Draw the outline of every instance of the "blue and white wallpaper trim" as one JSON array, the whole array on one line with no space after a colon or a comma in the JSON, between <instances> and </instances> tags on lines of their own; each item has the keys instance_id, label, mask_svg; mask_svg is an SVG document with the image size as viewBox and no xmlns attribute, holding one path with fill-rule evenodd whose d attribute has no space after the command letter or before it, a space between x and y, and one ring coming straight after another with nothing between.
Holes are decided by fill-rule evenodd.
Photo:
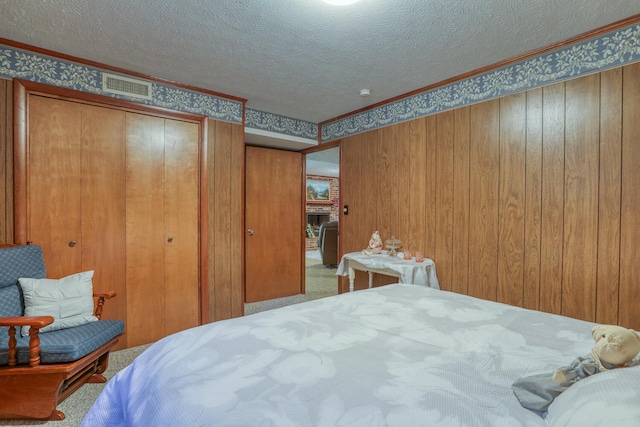
<instances>
[{"instance_id":1,"label":"blue and white wallpaper trim","mask_svg":"<svg viewBox=\"0 0 640 427\"><path fill-rule=\"evenodd\" d=\"M30 52L20 50L10 47L0 46L0 77L9 78L16 78L117 98L174 110L205 115L213 119L242 124L243 103L242 102L152 82L152 100L146 100L102 92L102 70L75 63Z\"/></svg>"},{"instance_id":2,"label":"blue and white wallpaper trim","mask_svg":"<svg viewBox=\"0 0 640 427\"><path fill-rule=\"evenodd\" d=\"M312 122L304 121L261 111L247 108L245 119L245 127L267 131L316 140L318 140L318 124Z\"/></svg>"},{"instance_id":3,"label":"blue and white wallpaper trim","mask_svg":"<svg viewBox=\"0 0 640 427\"><path fill-rule=\"evenodd\" d=\"M322 143L374 129L475 103L534 88L586 74L634 62L640 60L640 25L635 25L596 38L480 75L428 91L348 117L326 124L322 126Z\"/></svg>"}]
</instances>

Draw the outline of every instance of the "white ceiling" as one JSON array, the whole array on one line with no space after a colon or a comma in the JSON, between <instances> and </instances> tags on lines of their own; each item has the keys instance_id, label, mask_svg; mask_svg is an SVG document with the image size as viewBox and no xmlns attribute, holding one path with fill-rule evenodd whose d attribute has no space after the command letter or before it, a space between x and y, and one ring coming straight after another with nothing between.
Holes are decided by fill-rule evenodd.
<instances>
[{"instance_id":1,"label":"white ceiling","mask_svg":"<svg viewBox=\"0 0 640 427\"><path fill-rule=\"evenodd\" d=\"M0 37L168 80L248 99L247 107L293 118L317 123L361 108L571 37L640 13L640 1L634 0L364 0L350 6L331 6L320 0L58 0L37 1L0 0ZM358 94L363 87L371 90L371 97L363 98Z\"/></svg>"}]
</instances>

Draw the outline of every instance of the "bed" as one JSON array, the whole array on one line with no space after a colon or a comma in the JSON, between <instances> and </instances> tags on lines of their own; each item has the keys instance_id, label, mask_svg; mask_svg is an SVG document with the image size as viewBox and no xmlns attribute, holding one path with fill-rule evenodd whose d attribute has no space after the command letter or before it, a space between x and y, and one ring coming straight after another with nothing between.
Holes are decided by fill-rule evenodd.
<instances>
[{"instance_id":1,"label":"bed","mask_svg":"<svg viewBox=\"0 0 640 427\"><path fill-rule=\"evenodd\" d=\"M640 426L639 392L640 366L607 371L578 382L554 401L547 413L537 413L521 407L510 386L520 376L550 372L579 356L588 353L593 345L591 323L492 302L416 285L394 284L321 299L189 329L159 340L110 380L84 419L83 426L145 426L149 425L198 426L345 426L354 427L403 426L490 427L597 425L597 419L606 415L607 425Z\"/></svg>"}]
</instances>

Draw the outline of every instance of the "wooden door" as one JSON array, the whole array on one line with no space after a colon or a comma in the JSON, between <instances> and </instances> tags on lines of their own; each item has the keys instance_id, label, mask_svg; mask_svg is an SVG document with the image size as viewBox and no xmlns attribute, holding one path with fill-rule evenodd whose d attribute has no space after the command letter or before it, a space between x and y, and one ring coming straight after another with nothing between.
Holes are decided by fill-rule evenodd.
<instances>
[{"instance_id":1,"label":"wooden door","mask_svg":"<svg viewBox=\"0 0 640 427\"><path fill-rule=\"evenodd\" d=\"M299 153L247 146L246 155L245 223L245 302L253 302L299 294L303 292L302 244L303 240L302 201L302 155Z\"/></svg>"},{"instance_id":2,"label":"wooden door","mask_svg":"<svg viewBox=\"0 0 640 427\"><path fill-rule=\"evenodd\" d=\"M164 119L135 113L128 113L126 120L126 246L127 318L128 322L127 335L127 346L135 346L154 341L164 336L165 324L164 309L165 305L164 282L165 277L164 260Z\"/></svg>"},{"instance_id":3,"label":"wooden door","mask_svg":"<svg viewBox=\"0 0 640 427\"><path fill-rule=\"evenodd\" d=\"M25 137L16 151L16 192L18 199L16 206L16 244L31 242L43 247L48 277L57 278L82 271L94 270L94 289L116 290L117 297L108 303L103 317L125 320L127 334L121 339L122 347L144 344L200 323L200 124L194 119L172 119L69 99L53 98L37 94L28 94L23 121L28 127L19 133Z\"/></svg>"},{"instance_id":4,"label":"wooden door","mask_svg":"<svg viewBox=\"0 0 640 427\"><path fill-rule=\"evenodd\" d=\"M94 270L93 284L95 289L116 291L117 297L108 301L102 319L118 319L127 322L126 313L127 305L125 275L126 248L125 243L125 112L110 108L87 105L83 105L82 110L81 213L81 245L82 271ZM118 348L126 345L123 341Z\"/></svg>"},{"instance_id":5,"label":"wooden door","mask_svg":"<svg viewBox=\"0 0 640 427\"><path fill-rule=\"evenodd\" d=\"M171 334L198 325L200 321L199 274L199 229L198 224L199 202L199 169L198 165L199 153L199 126L195 123L172 120L165 120L165 188L164 192L165 226L164 240L165 250L165 295L167 303L165 307L166 326L165 335Z\"/></svg>"},{"instance_id":6,"label":"wooden door","mask_svg":"<svg viewBox=\"0 0 640 427\"><path fill-rule=\"evenodd\" d=\"M80 271L82 267L80 245L82 244L80 211L81 207L80 179L81 171L81 137L82 109L80 104L61 100L37 96L30 96L30 108L28 157L29 173L27 196L27 241L43 247L48 277L59 278Z\"/></svg>"},{"instance_id":7,"label":"wooden door","mask_svg":"<svg viewBox=\"0 0 640 427\"><path fill-rule=\"evenodd\" d=\"M199 276L198 227L199 197L198 138L199 128L197 124L127 112L126 125L126 272L128 309L127 316L129 325L127 341L128 347L152 342L167 335L199 324Z\"/></svg>"}]
</instances>

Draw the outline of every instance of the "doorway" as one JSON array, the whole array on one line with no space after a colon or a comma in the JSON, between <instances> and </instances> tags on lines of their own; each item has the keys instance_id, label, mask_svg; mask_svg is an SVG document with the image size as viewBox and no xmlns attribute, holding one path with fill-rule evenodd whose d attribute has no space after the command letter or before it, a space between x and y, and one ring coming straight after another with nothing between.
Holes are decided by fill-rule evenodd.
<instances>
[{"instance_id":1,"label":"doorway","mask_svg":"<svg viewBox=\"0 0 640 427\"><path fill-rule=\"evenodd\" d=\"M338 290L337 264L339 263L339 229L340 207L340 146L334 146L329 148L306 153L305 164L306 201L305 208L305 272L306 294L309 299L314 299L337 294Z\"/></svg>"}]
</instances>

